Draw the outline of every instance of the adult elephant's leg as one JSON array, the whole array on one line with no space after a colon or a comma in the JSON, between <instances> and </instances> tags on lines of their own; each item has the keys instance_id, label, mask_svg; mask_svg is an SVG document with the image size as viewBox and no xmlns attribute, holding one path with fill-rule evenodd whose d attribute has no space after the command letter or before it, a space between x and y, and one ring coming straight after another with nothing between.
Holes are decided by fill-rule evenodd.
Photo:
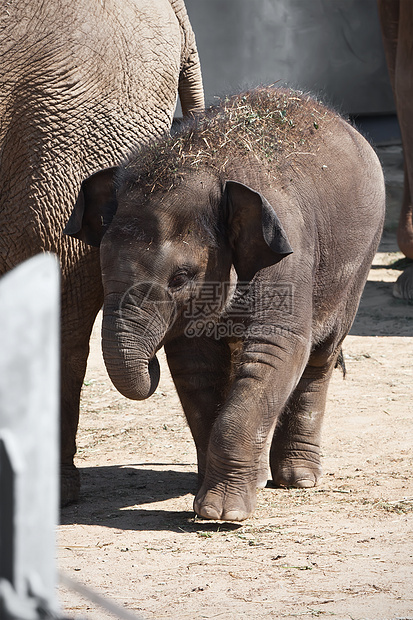
<instances>
[{"instance_id":1,"label":"adult elephant's leg","mask_svg":"<svg viewBox=\"0 0 413 620\"><path fill-rule=\"evenodd\" d=\"M406 149L404 149L405 155L404 195L397 232L397 239L399 247L404 254L409 258L413 259L413 208L410 189L410 184L408 170L408 163L406 160ZM393 289L393 295L398 298L409 302L413 302L413 264L405 268L395 283ZM412 144L410 156L413 164L413 146ZM413 113L413 104L412 106L412 115Z\"/></svg>"},{"instance_id":2,"label":"adult elephant's leg","mask_svg":"<svg viewBox=\"0 0 413 620\"><path fill-rule=\"evenodd\" d=\"M93 325L97 314L103 302L103 295L98 250L85 249L83 253L73 266L62 274L61 341L61 502L63 506L78 500L80 488L79 474L74 465L73 460L76 450L76 435L79 417L80 394L84 378L89 350L89 341Z\"/></svg>"},{"instance_id":3,"label":"adult elephant's leg","mask_svg":"<svg viewBox=\"0 0 413 620\"><path fill-rule=\"evenodd\" d=\"M402 137L405 166L404 179L404 193L397 232L397 241L402 252L409 258L413 258L413 211L411 191L413 184L413 124L412 120L413 108L413 4L410 0L378 0L379 14L383 38L384 48L391 82L395 98L396 106ZM394 286L394 296L413 301L413 267L408 267L401 275Z\"/></svg>"},{"instance_id":4,"label":"adult elephant's leg","mask_svg":"<svg viewBox=\"0 0 413 620\"><path fill-rule=\"evenodd\" d=\"M394 92L395 88L395 76L398 38L399 34L399 26L400 0L377 0L379 16L382 34L384 50L391 84Z\"/></svg>"},{"instance_id":5,"label":"adult elephant's leg","mask_svg":"<svg viewBox=\"0 0 413 620\"><path fill-rule=\"evenodd\" d=\"M205 473L206 456L211 429L218 414L219 407L225 401L231 382L231 350L225 341L200 337L196 338L180 337L165 345L165 350L170 371L183 407L197 450L199 484L201 484Z\"/></svg>"},{"instance_id":6,"label":"adult elephant's leg","mask_svg":"<svg viewBox=\"0 0 413 620\"><path fill-rule=\"evenodd\" d=\"M409 0L401 0L395 76L395 87L397 111L402 135L405 166L405 191L398 231L398 239L399 247L406 256L413 259L413 218L411 188L413 188L413 61L413 3Z\"/></svg>"},{"instance_id":7,"label":"adult elephant's leg","mask_svg":"<svg viewBox=\"0 0 413 620\"><path fill-rule=\"evenodd\" d=\"M397 232L398 245L406 257L413 259L413 209L411 188L413 188L413 3L409 0L400 0L400 15L395 77L395 87L397 111L402 136L405 167L405 178L404 197ZM395 285L394 290L396 296L413 302L413 267L408 267L401 275Z\"/></svg>"},{"instance_id":8,"label":"adult elephant's leg","mask_svg":"<svg viewBox=\"0 0 413 620\"><path fill-rule=\"evenodd\" d=\"M281 416L273 437L270 456L270 461L272 476L274 483L281 486L290 487L306 488L315 486L322 473L320 458L320 448L321 430L326 402L327 391L336 357L322 366L311 365L311 360L305 369Z\"/></svg>"}]
</instances>

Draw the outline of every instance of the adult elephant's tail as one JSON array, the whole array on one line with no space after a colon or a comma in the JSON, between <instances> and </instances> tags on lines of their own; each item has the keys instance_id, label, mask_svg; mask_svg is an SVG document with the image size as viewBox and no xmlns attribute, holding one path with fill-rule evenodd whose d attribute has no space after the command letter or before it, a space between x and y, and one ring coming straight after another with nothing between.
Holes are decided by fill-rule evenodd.
<instances>
[{"instance_id":1,"label":"adult elephant's tail","mask_svg":"<svg viewBox=\"0 0 413 620\"><path fill-rule=\"evenodd\" d=\"M191 113L202 111L205 107L204 94L200 61L197 49L194 33L191 26L183 0L170 0L180 25L182 33L182 41L181 68L178 89L183 115L186 116Z\"/></svg>"}]
</instances>

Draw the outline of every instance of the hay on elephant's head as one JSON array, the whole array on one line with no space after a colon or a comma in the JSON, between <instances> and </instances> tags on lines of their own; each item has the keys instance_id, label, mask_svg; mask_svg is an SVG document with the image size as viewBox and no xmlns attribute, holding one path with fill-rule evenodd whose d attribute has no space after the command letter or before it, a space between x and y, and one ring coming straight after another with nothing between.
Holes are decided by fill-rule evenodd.
<instances>
[{"instance_id":1,"label":"hay on elephant's head","mask_svg":"<svg viewBox=\"0 0 413 620\"><path fill-rule=\"evenodd\" d=\"M301 151L314 141L313 137L322 124L332 117L332 113L310 96L299 92L281 88L263 87L223 99L219 104L210 107L204 114L186 122L174 136L168 137L141 149L132 155L124 166L123 182L139 187L146 195L155 191L166 191L178 185L187 172L207 168L222 176L238 156L265 164L267 169L280 168L292 154Z\"/></svg>"}]
</instances>

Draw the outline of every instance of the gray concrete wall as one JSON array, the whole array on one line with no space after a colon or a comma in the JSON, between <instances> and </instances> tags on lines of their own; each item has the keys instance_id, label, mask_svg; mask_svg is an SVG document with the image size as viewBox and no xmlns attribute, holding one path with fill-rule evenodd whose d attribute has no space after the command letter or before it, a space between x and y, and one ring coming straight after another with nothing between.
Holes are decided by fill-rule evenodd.
<instances>
[{"instance_id":1,"label":"gray concrete wall","mask_svg":"<svg viewBox=\"0 0 413 620\"><path fill-rule=\"evenodd\" d=\"M9 597L5 601L8 610L14 603L20 605L16 617L31 618L27 610L31 607L30 597L43 595L51 608L57 608L56 596L55 533L58 514L59 390L59 288L60 272L55 256L42 254L30 259L2 277L0 283L0 471L0 583L4 578L15 591L16 601ZM2 596L0 591L0 618L4 617ZM10 613L6 618L15 616Z\"/></svg>"},{"instance_id":2,"label":"gray concrete wall","mask_svg":"<svg viewBox=\"0 0 413 620\"><path fill-rule=\"evenodd\" d=\"M186 0L187 9L197 40L203 72L207 103L213 103L215 97L247 87L276 82L316 93L345 113L360 114L380 114L394 112L394 104L385 63L377 12L376 0Z\"/></svg>"}]
</instances>

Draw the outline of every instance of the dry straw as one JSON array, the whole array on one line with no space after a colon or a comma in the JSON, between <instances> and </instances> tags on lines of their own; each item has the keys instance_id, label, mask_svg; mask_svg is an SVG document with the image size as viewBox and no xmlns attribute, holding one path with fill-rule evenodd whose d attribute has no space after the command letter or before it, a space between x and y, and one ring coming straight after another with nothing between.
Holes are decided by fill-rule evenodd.
<instances>
[{"instance_id":1,"label":"dry straw","mask_svg":"<svg viewBox=\"0 0 413 620\"><path fill-rule=\"evenodd\" d=\"M225 175L232 162L239 157L264 164L268 172L282 168L291 155L307 152L317 148L319 130L334 114L308 95L287 89L268 87L260 88L223 99L219 104L211 107L202 115L189 120L174 136L169 136L138 151L129 159L124 168L124 179L128 184L137 185L147 194L156 191L165 191L178 185L187 172L207 168L219 175Z\"/></svg>"}]
</instances>

